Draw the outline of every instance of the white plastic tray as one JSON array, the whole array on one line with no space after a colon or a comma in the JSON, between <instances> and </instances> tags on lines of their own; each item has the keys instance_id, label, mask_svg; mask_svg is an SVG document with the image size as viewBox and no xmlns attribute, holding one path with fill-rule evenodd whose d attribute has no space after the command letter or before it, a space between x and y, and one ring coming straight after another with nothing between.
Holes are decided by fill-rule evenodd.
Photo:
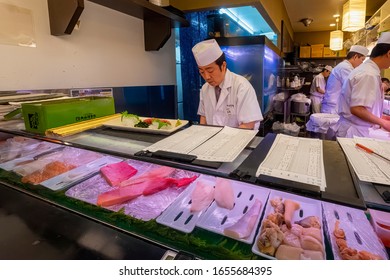
<instances>
[{"instance_id":1,"label":"white plastic tray","mask_svg":"<svg viewBox=\"0 0 390 280\"><path fill-rule=\"evenodd\" d=\"M108 164L115 163L122 161L122 159L109 156L105 156L95 160L85 165L80 166L76 168L42 182L38 185L41 185L52 190L57 191L64 189L98 172L99 172L100 168Z\"/></svg>"},{"instance_id":2,"label":"white plastic tray","mask_svg":"<svg viewBox=\"0 0 390 280\"><path fill-rule=\"evenodd\" d=\"M338 247L336 243L336 239L333 233L334 232L336 220L340 221L339 227L344 230L348 247L361 251L363 250L375 254L379 255L384 259L388 259L385 247L378 238L365 214L363 210L356 209L330 203L322 202L326 222L327 236L330 241L331 246L335 259L338 260L342 259Z\"/></svg>"},{"instance_id":3,"label":"white plastic tray","mask_svg":"<svg viewBox=\"0 0 390 280\"><path fill-rule=\"evenodd\" d=\"M215 180L213 176L202 175L189 185L177 198L156 220L159 223L170 227L183 232L188 233L192 232L201 214L206 210L195 212L190 212L191 202L191 195L198 181L201 180L209 182L214 184Z\"/></svg>"},{"instance_id":4,"label":"white plastic tray","mask_svg":"<svg viewBox=\"0 0 390 280\"><path fill-rule=\"evenodd\" d=\"M322 220L322 209L320 201L288 193L277 191L271 191L268 199L262 222L269 214L274 212L274 208L271 206L270 202L273 198L277 197L281 197L284 201L286 199L290 199L296 201L300 204L300 210L295 211L294 215L292 219L292 223L303 219L308 216L318 216L321 226L322 237L324 252L324 259L326 259L326 252L324 234ZM252 247L252 252L265 258L270 259L276 259L276 258L263 253L258 249L257 244L257 240L260 235L262 224L261 224L257 235L254 243ZM302 216L299 215L302 213Z\"/></svg>"},{"instance_id":5,"label":"white plastic tray","mask_svg":"<svg viewBox=\"0 0 390 280\"><path fill-rule=\"evenodd\" d=\"M235 198L235 206L230 210L225 208L219 207L215 201L212 204L201 216L197 222L197 226L204 229L214 232L218 234L224 235L224 229L236 223L253 205L256 198L261 202L261 206L259 214L251 234L246 239L235 239L249 244L252 243L262 214L269 194L270 190L257 186L237 181L231 180Z\"/></svg>"},{"instance_id":6,"label":"white plastic tray","mask_svg":"<svg viewBox=\"0 0 390 280\"><path fill-rule=\"evenodd\" d=\"M103 124L104 126L109 127L115 129L121 130L134 131L146 133L159 134L168 135L188 124L188 120L180 120L181 124L179 126L175 126L177 120L169 119L164 119L171 122L172 126L170 129L166 129L162 128L163 129L147 128L142 128L126 125L122 123L121 118L121 117L116 118L118 119L114 119L107 122ZM142 120L147 119L146 117L138 117Z\"/></svg>"}]
</instances>

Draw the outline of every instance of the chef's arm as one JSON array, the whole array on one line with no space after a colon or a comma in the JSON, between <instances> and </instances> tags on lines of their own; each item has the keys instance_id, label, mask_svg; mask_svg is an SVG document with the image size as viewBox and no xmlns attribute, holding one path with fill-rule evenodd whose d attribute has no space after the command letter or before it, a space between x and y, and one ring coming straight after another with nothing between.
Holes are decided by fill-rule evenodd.
<instances>
[{"instance_id":1,"label":"chef's arm","mask_svg":"<svg viewBox=\"0 0 390 280\"><path fill-rule=\"evenodd\" d=\"M322 94L325 94L325 91L319 87L316 87L316 91Z\"/></svg>"},{"instance_id":2,"label":"chef's arm","mask_svg":"<svg viewBox=\"0 0 390 280\"><path fill-rule=\"evenodd\" d=\"M358 117L363 120L371 123L376 124L380 126L384 129L388 131L390 131L390 121L383 118L378 117L374 115L370 112L363 106L356 106L350 108L352 114Z\"/></svg>"},{"instance_id":3,"label":"chef's arm","mask_svg":"<svg viewBox=\"0 0 390 280\"><path fill-rule=\"evenodd\" d=\"M239 128L251 129L255 129L254 128L256 122L254 120L253 122L243 123L239 125Z\"/></svg>"},{"instance_id":4,"label":"chef's arm","mask_svg":"<svg viewBox=\"0 0 390 280\"><path fill-rule=\"evenodd\" d=\"M206 117L204 116L200 116L200 124L206 125L207 124Z\"/></svg>"}]
</instances>

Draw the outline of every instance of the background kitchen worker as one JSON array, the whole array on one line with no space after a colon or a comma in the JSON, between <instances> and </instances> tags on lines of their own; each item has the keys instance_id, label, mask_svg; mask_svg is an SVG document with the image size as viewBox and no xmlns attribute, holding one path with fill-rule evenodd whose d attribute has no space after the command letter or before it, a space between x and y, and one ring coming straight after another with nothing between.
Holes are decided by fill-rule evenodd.
<instances>
[{"instance_id":1,"label":"background kitchen worker","mask_svg":"<svg viewBox=\"0 0 390 280\"><path fill-rule=\"evenodd\" d=\"M325 78L327 78L330 74L332 70L331 66L328 65L323 68L322 72L315 76L312 82L310 90L310 98L312 102L312 112L315 113L320 113L321 111L321 104L324 94L325 94L326 82Z\"/></svg>"},{"instance_id":2,"label":"background kitchen worker","mask_svg":"<svg viewBox=\"0 0 390 280\"><path fill-rule=\"evenodd\" d=\"M390 80L388 78L384 77L381 78L382 84L382 89L384 93L384 94L388 94L388 92L390 88Z\"/></svg>"},{"instance_id":3,"label":"background kitchen worker","mask_svg":"<svg viewBox=\"0 0 390 280\"><path fill-rule=\"evenodd\" d=\"M381 127L390 132L390 117L386 116L382 116L384 95L382 89L382 85L380 71L382 69L386 69L390 67L390 32L383 32L372 51L369 59L360 66L354 69L347 78L343 86L339 101L339 106L338 111L340 118L336 126L336 136L341 137L351 137L355 136L370 137L369 128Z\"/></svg>"},{"instance_id":4,"label":"background kitchen worker","mask_svg":"<svg viewBox=\"0 0 390 280\"><path fill-rule=\"evenodd\" d=\"M352 70L362 64L369 52L369 51L366 47L358 45L353 45L350 49L345 59L335 67L333 69L327 81L326 85L325 94L321 106L321 113L337 114L338 101L341 91L343 83L346 79Z\"/></svg>"},{"instance_id":5,"label":"background kitchen worker","mask_svg":"<svg viewBox=\"0 0 390 280\"><path fill-rule=\"evenodd\" d=\"M263 118L254 88L247 79L228 70L224 54L218 44L214 39L209 39L201 42L195 45L192 49L193 54L197 63L200 74L206 82L202 87L200 93L200 101L198 109L198 113L200 116L200 124L216 125L252 129L258 129L260 122Z\"/></svg>"}]
</instances>

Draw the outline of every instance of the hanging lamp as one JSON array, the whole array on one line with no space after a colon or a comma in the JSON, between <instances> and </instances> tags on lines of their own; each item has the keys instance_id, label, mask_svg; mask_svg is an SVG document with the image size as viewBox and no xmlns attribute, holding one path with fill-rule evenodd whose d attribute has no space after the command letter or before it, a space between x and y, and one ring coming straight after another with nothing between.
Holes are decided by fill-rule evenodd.
<instances>
[{"instance_id":1,"label":"hanging lamp","mask_svg":"<svg viewBox=\"0 0 390 280\"><path fill-rule=\"evenodd\" d=\"M342 31L353 32L358 30L364 27L365 26L366 6L366 0L350 0L344 4L343 7L342 30Z\"/></svg>"},{"instance_id":2,"label":"hanging lamp","mask_svg":"<svg viewBox=\"0 0 390 280\"><path fill-rule=\"evenodd\" d=\"M334 31L330 32L330 49L333 51L338 51L343 49L343 32L340 30L338 30L338 26L339 18L336 18L337 27L336 31Z\"/></svg>"}]
</instances>

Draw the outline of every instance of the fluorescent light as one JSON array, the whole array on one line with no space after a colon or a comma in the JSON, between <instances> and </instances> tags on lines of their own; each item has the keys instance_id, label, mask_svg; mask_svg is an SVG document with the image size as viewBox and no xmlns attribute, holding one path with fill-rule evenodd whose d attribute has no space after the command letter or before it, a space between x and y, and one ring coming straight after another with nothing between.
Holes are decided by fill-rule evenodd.
<instances>
[{"instance_id":1,"label":"fluorescent light","mask_svg":"<svg viewBox=\"0 0 390 280\"><path fill-rule=\"evenodd\" d=\"M252 35L255 33L252 27L246 22L241 19L240 18L239 16L229 9L227 8L221 8L219 11L220 14L225 14L228 16L242 28L248 32Z\"/></svg>"}]
</instances>

